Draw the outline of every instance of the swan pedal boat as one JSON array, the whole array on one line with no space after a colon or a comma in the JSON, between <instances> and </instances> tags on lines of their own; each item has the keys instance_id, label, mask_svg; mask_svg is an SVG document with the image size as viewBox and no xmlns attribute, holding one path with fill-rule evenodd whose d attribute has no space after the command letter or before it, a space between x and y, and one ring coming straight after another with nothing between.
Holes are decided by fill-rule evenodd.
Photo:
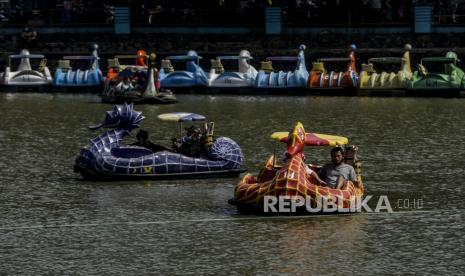
<instances>
[{"instance_id":1,"label":"swan pedal boat","mask_svg":"<svg viewBox=\"0 0 465 276\"><path fill-rule=\"evenodd\" d=\"M279 56L267 57L266 60L261 62L261 68L257 76L255 85L258 90L267 90L271 94L275 94L280 92L284 94L288 94L294 92L300 92L304 94L306 90L307 82L309 75L305 63L305 54L304 56L305 45L300 45L297 57L289 56ZM282 62L282 61L289 62L297 62L296 67L294 71L285 72L281 70L276 73L271 63L275 61Z\"/></svg>"},{"instance_id":2,"label":"swan pedal boat","mask_svg":"<svg viewBox=\"0 0 465 276\"><path fill-rule=\"evenodd\" d=\"M234 189L234 197L228 201L231 205L235 205L240 213L252 213L276 215L284 212L268 212L264 211L266 196L284 197L288 200L297 200L297 197L310 198L312 208L315 208L318 200L332 201L338 206L359 212L357 205L363 197L364 191L361 175L361 166L356 154L358 149L356 146L347 146L345 153L345 162L355 167L357 182L346 181L341 190L317 185L312 176L307 174L305 159L303 152L305 146L340 146L348 144L348 139L344 137L313 133L306 133L302 124L298 122L289 132L277 132L272 134L272 139L287 143L286 155L287 159L284 165L277 165L276 158L273 154L267 161L257 177L247 172ZM295 214L308 214L308 209L302 206L297 208ZM308 165L313 171L317 171L322 166L314 165Z\"/></svg>"},{"instance_id":3,"label":"swan pedal boat","mask_svg":"<svg viewBox=\"0 0 465 276\"><path fill-rule=\"evenodd\" d=\"M385 57L371 58L368 60L368 64L362 64L362 69L359 75L359 83L358 96L404 96L406 90L409 86L413 74L411 69L410 52L412 47L409 43L404 46L405 51L402 57ZM378 67L390 67L391 71L379 71ZM394 66L395 67L399 68L399 71L393 70Z\"/></svg>"},{"instance_id":4,"label":"swan pedal boat","mask_svg":"<svg viewBox=\"0 0 465 276\"><path fill-rule=\"evenodd\" d=\"M356 63L355 52L357 48L355 45L351 45L348 56L347 58L321 58L316 62L312 62L312 70L310 71L310 75L308 79L307 85L310 94L325 95L355 95L355 90L358 86L358 75L356 69ZM341 70L331 71L328 73L325 67L325 64L346 64L345 69Z\"/></svg>"},{"instance_id":5,"label":"swan pedal boat","mask_svg":"<svg viewBox=\"0 0 465 276\"><path fill-rule=\"evenodd\" d=\"M135 104L172 104L177 102L175 95L169 90L163 91L159 91L158 72L155 67L155 61L156 55L152 53L149 57L143 52L139 51L137 55L116 56L114 60L109 61L110 68L105 79L105 84L104 91L101 96L103 103L119 104L127 102L131 102ZM117 58L136 58L136 65L120 65ZM125 78L127 78L130 84L124 94L119 87L123 87ZM145 61L148 57L149 63L147 68Z\"/></svg>"},{"instance_id":6,"label":"swan pedal boat","mask_svg":"<svg viewBox=\"0 0 465 276\"><path fill-rule=\"evenodd\" d=\"M212 59L211 62L212 67L209 74L208 85L208 91L215 93L236 93L247 92L255 87L255 82L258 72L253 66L249 64L249 60L253 59L248 50L241 50L238 56L217 56L216 59ZM236 60L238 63L238 71L232 72L225 71L222 62L225 60Z\"/></svg>"},{"instance_id":7,"label":"swan pedal boat","mask_svg":"<svg viewBox=\"0 0 465 276\"><path fill-rule=\"evenodd\" d=\"M208 130L208 142L206 156L197 158L170 151L153 152L143 147L126 145L122 143L125 136L129 135L145 119L141 112L135 111L132 104L126 104L114 106L111 111L107 111L102 123L90 129L95 130L106 127L111 129L90 140L89 145L81 150L75 161L74 171L81 174L84 179L95 180L114 180L163 179L203 178L224 177L236 177L246 170L242 168L244 159L242 151L238 144L230 138L224 137L213 138L213 128ZM191 113L171 113L158 115L161 120L183 122L205 120L204 116Z\"/></svg>"},{"instance_id":8,"label":"swan pedal boat","mask_svg":"<svg viewBox=\"0 0 465 276\"><path fill-rule=\"evenodd\" d=\"M423 58L418 66L418 70L414 72L407 93L411 96L449 97L459 97L464 95L465 87L465 72L456 65L460 61L455 52L449 51L445 57L433 57Z\"/></svg>"},{"instance_id":9,"label":"swan pedal boat","mask_svg":"<svg viewBox=\"0 0 465 276\"><path fill-rule=\"evenodd\" d=\"M102 89L104 79L102 72L99 67L99 59L97 51L98 45L94 43L92 55L86 56L65 56L60 60L58 62L58 66L53 79L53 89L56 91L94 92ZM81 71L79 68L75 69L70 65L70 61L77 63L81 61L87 61L90 63L87 69Z\"/></svg>"},{"instance_id":10,"label":"swan pedal boat","mask_svg":"<svg viewBox=\"0 0 465 276\"><path fill-rule=\"evenodd\" d=\"M208 78L206 74L199 64L199 60L203 57L198 56L196 52L191 50L186 54L188 55L169 56L162 60L162 62L159 76L160 82L160 87L172 90L177 93L203 91L208 84ZM186 66L186 70L182 71L177 69L176 71L171 62L185 62Z\"/></svg>"},{"instance_id":11,"label":"swan pedal boat","mask_svg":"<svg viewBox=\"0 0 465 276\"><path fill-rule=\"evenodd\" d=\"M11 91L39 91L48 92L52 83L52 77L49 69L46 65L47 61L43 55L39 54L30 54L29 50L24 49L19 54L9 55L8 60L8 64L2 74L0 74L0 84L3 85L2 90ZM20 61L16 71L12 71L12 62L19 59ZM31 60L40 60L36 69L33 69L31 65Z\"/></svg>"}]
</instances>

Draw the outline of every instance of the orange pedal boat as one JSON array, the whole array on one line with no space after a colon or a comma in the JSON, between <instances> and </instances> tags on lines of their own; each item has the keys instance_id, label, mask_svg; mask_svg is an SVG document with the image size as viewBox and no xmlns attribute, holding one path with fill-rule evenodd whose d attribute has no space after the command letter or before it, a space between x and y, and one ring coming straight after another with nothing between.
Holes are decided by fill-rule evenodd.
<instances>
[{"instance_id":1,"label":"orange pedal boat","mask_svg":"<svg viewBox=\"0 0 465 276\"><path fill-rule=\"evenodd\" d=\"M318 185L316 180L308 173L307 166L316 172L321 166L306 164L303 152L305 146L341 146L348 143L348 139L344 137L312 133L306 133L302 124L298 122L290 132L279 132L271 134L273 139L287 143L286 160L284 166L276 165L276 156L271 156L257 177L249 173L245 175L235 188L234 197L229 203L236 206L241 213L259 213L266 214L295 212L300 213L319 213L326 212L325 207L317 204L322 203L329 203L338 207L331 212L354 212L359 211L358 205L361 201L364 193L364 187L362 183L360 165L356 155L358 147L354 146L345 146L345 163L355 167L357 179L356 183L346 180L341 190ZM280 197L290 205L292 210L282 211L279 206L267 209L271 203L282 203ZM292 202L298 208L292 209ZM305 204L297 201L305 200Z\"/></svg>"},{"instance_id":2,"label":"orange pedal boat","mask_svg":"<svg viewBox=\"0 0 465 276\"><path fill-rule=\"evenodd\" d=\"M356 88L358 81L358 75L356 71L356 60L355 56L356 46L351 44L349 51L349 56L346 58L322 58L317 61L312 63L312 69L309 76L308 80L307 87L311 89L331 89ZM345 71L335 71L335 70L328 72L326 68L325 69L325 64L337 64L346 63Z\"/></svg>"}]
</instances>

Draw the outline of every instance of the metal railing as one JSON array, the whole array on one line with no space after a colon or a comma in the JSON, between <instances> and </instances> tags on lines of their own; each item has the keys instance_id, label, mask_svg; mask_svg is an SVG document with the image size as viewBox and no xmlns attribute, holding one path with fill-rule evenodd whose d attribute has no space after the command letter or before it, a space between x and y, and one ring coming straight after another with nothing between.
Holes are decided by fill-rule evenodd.
<instances>
[{"instance_id":1,"label":"metal railing","mask_svg":"<svg viewBox=\"0 0 465 276\"><path fill-rule=\"evenodd\" d=\"M265 23L265 14L264 9L187 9L164 9L159 7L151 9L141 9L131 8L130 13L131 26L247 26L263 27ZM68 11L61 9L32 9L26 10L0 9L0 26L22 27L27 23L33 26L51 27L56 26L76 27L91 26L111 26L114 22L114 8L110 6L102 6L102 8L95 9L75 9ZM413 11L406 12L402 18L386 18L384 13L382 17L376 17L351 10L332 10L329 15L321 11L309 10L290 10L284 6L282 13L282 22L285 27L326 26L341 26L364 27L393 26L413 24ZM438 14L433 10L433 25L465 25L465 14L455 13Z\"/></svg>"}]
</instances>

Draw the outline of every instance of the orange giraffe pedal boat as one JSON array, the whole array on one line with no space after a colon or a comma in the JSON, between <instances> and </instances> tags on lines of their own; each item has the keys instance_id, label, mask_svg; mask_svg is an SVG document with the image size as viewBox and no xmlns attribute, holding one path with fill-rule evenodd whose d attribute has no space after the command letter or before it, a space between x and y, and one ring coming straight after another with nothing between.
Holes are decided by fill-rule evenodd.
<instances>
[{"instance_id":1,"label":"orange giraffe pedal boat","mask_svg":"<svg viewBox=\"0 0 465 276\"><path fill-rule=\"evenodd\" d=\"M305 164L304 146L325 146L330 147L346 145L348 141L346 137L313 133L306 133L302 124L298 122L290 132L274 132L271 137L276 140L287 143L286 158L285 164L281 166L276 165L276 156L271 156L256 178L250 173L245 175L235 188L234 197L229 203L236 206L241 213L287 213L292 212L301 213L326 212L323 205L329 203L337 208L331 212L353 212L358 211L364 192L360 170L360 163L357 159L356 153L358 148L354 146L345 146L345 163L355 167L357 181L353 182L346 180L341 190L318 185L316 180L309 172L307 166L316 172L321 166ZM291 210L282 211L277 204L267 210L271 203L281 203L281 197L287 206L291 206ZM292 204L298 207L292 210ZM305 203L299 202L304 199ZM275 201L272 199L280 199Z\"/></svg>"}]
</instances>

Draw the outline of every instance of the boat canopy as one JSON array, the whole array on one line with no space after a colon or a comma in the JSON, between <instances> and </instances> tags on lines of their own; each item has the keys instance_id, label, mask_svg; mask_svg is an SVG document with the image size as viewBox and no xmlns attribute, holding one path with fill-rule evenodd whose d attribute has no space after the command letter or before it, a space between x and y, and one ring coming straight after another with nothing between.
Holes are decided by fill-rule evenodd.
<instances>
[{"instance_id":1,"label":"boat canopy","mask_svg":"<svg viewBox=\"0 0 465 276\"><path fill-rule=\"evenodd\" d=\"M323 62L348 62L352 60L349 58L341 57L343 58L322 58L318 59L318 61Z\"/></svg>"},{"instance_id":2,"label":"boat canopy","mask_svg":"<svg viewBox=\"0 0 465 276\"><path fill-rule=\"evenodd\" d=\"M63 59L66 60L93 60L100 59L100 58L93 56L64 56Z\"/></svg>"},{"instance_id":3,"label":"boat canopy","mask_svg":"<svg viewBox=\"0 0 465 276\"><path fill-rule=\"evenodd\" d=\"M456 58L446 57L431 57L429 58L425 58L421 59L421 63L454 63L458 60Z\"/></svg>"},{"instance_id":4,"label":"boat canopy","mask_svg":"<svg viewBox=\"0 0 465 276\"><path fill-rule=\"evenodd\" d=\"M11 59L26 58L35 58L40 59L45 58L45 56L40 54L26 54L28 55L20 54L15 54L13 55L9 55L10 60Z\"/></svg>"},{"instance_id":5,"label":"boat canopy","mask_svg":"<svg viewBox=\"0 0 465 276\"><path fill-rule=\"evenodd\" d=\"M306 138L305 142L306 146L335 146L348 144L348 138L340 136L331 135L314 133L306 133ZM271 136L272 139L282 142L287 143L289 134L289 132L274 132Z\"/></svg>"},{"instance_id":6,"label":"boat canopy","mask_svg":"<svg viewBox=\"0 0 465 276\"><path fill-rule=\"evenodd\" d=\"M176 61L197 61L203 57L199 56L194 56L184 55L181 55L177 56L169 56L164 59L166 59Z\"/></svg>"},{"instance_id":7,"label":"boat canopy","mask_svg":"<svg viewBox=\"0 0 465 276\"><path fill-rule=\"evenodd\" d=\"M267 57L266 60L269 61L297 61L298 59L298 57L290 56L273 56L271 57Z\"/></svg>"},{"instance_id":8,"label":"boat canopy","mask_svg":"<svg viewBox=\"0 0 465 276\"><path fill-rule=\"evenodd\" d=\"M218 56L215 58L222 60L238 60L243 59L250 60L254 58L250 56L249 56Z\"/></svg>"},{"instance_id":9,"label":"boat canopy","mask_svg":"<svg viewBox=\"0 0 465 276\"><path fill-rule=\"evenodd\" d=\"M166 113L160 114L159 113L158 118L163 121L176 122L180 122L180 123L184 122L195 121L205 121L206 117L202 115L193 113L183 112L173 112L171 113Z\"/></svg>"},{"instance_id":10,"label":"boat canopy","mask_svg":"<svg viewBox=\"0 0 465 276\"><path fill-rule=\"evenodd\" d=\"M376 58L371 58L367 61L370 63L392 63L396 64L400 63L405 62L405 58L397 57L380 57Z\"/></svg>"},{"instance_id":11,"label":"boat canopy","mask_svg":"<svg viewBox=\"0 0 465 276\"><path fill-rule=\"evenodd\" d=\"M149 55L117 55L113 58L121 59L125 59L140 58L147 58L148 60Z\"/></svg>"}]
</instances>

